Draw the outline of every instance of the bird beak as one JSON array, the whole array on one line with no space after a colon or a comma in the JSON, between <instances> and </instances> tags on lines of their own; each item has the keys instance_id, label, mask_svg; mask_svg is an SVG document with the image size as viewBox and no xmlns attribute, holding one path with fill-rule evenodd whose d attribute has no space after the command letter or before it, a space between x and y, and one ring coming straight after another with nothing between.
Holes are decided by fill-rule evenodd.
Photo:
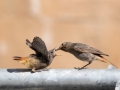
<instances>
[{"instance_id":1,"label":"bird beak","mask_svg":"<svg viewBox=\"0 0 120 90\"><path fill-rule=\"evenodd\" d=\"M55 51L57 51L61 49L61 47L58 47L57 49L57 46Z\"/></svg>"},{"instance_id":2,"label":"bird beak","mask_svg":"<svg viewBox=\"0 0 120 90\"><path fill-rule=\"evenodd\" d=\"M54 55L57 56L63 56L61 55L54 52Z\"/></svg>"},{"instance_id":3,"label":"bird beak","mask_svg":"<svg viewBox=\"0 0 120 90\"><path fill-rule=\"evenodd\" d=\"M54 49L54 52L58 50L60 48L57 48L57 45Z\"/></svg>"},{"instance_id":4,"label":"bird beak","mask_svg":"<svg viewBox=\"0 0 120 90\"><path fill-rule=\"evenodd\" d=\"M57 48L56 51L60 50L60 48Z\"/></svg>"},{"instance_id":5,"label":"bird beak","mask_svg":"<svg viewBox=\"0 0 120 90\"><path fill-rule=\"evenodd\" d=\"M62 55L55 53L56 50L57 52L58 47L57 49L57 45L54 49L54 54L56 56L62 56Z\"/></svg>"}]
</instances>

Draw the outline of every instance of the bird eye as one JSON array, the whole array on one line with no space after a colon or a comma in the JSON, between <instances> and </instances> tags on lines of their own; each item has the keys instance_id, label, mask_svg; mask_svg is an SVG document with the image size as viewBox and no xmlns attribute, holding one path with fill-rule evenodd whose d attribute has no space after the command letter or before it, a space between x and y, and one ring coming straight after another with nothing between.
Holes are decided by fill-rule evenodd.
<instances>
[{"instance_id":1,"label":"bird eye","mask_svg":"<svg viewBox=\"0 0 120 90\"><path fill-rule=\"evenodd\" d=\"M63 47L63 42L62 45Z\"/></svg>"},{"instance_id":2,"label":"bird eye","mask_svg":"<svg viewBox=\"0 0 120 90\"><path fill-rule=\"evenodd\" d=\"M52 51L51 53L53 53Z\"/></svg>"}]
</instances>

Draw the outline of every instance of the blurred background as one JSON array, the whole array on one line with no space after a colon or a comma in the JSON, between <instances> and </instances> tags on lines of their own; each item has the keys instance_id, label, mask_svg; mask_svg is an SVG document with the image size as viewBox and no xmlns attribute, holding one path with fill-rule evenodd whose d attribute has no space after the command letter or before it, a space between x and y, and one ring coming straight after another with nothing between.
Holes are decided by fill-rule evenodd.
<instances>
[{"instance_id":1,"label":"blurred background","mask_svg":"<svg viewBox=\"0 0 120 90\"><path fill-rule=\"evenodd\" d=\"M55 47L60 45L63 42L67 41L84 43L96 48L109 55L110 55L110 57L106 57L107 59L115 64L119 67L120 67L120 16L120 1L118 0L0 0L0 68L26 68L26 67L12 59L13 56L27 56L32 53L34 53L34 51L29 48L25 43L25 40L28 39L31 41L36 36L38 36L42 38L45 42L48 49L49 50ZM68 53L61 51L56 52L63 55L61 56L55 57L53 63L48 67L53 68L67 68L80 67L88 63L79 60L72 55ZM108 64L97 61L94 61L90 66L89 64L88 68L107 68Z\"/></svg>"}]
</instances>

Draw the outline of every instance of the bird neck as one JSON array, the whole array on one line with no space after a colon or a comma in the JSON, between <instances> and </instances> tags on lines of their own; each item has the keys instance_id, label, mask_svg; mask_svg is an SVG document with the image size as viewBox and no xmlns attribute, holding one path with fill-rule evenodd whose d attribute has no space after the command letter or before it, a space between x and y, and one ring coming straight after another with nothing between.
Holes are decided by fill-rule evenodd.
<instances>
[{"instance_id":1,"label":"bird neck","mask_svg":"<svg viewBox=\"0 0 120 90\"><path fill-rule=\"evenodd\" d=\"M49 64L48 62L49 66L52 62L54 58L54 56L52 54L48 54L48 55Z\"/></svg>"}]
</instances>

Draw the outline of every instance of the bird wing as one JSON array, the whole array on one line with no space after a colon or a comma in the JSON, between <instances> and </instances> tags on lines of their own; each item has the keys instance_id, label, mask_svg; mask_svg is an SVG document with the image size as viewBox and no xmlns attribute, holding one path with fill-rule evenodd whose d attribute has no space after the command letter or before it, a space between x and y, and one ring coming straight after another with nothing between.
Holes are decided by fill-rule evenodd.
<instances>
[{"instance_id":1,"label":"bird wing","mask_svg":"<svg viewBox=\"0 0 120 90\"><path fill-rule=\"evenodd\" d=\"M34 37L32 44L28 39L26 39L26 43L29 47L35 51L37 55L42 55L47 57L48 53L46 46L44 42L41 38L37 37Z\"/></svg>"},{"instance_id":2,"label":"bird wing","mask_svg":"<svg viewBox=\"0 0 120 90\"><path fill-rule=\"evenodd\" d=\"M110 56L106 54L105 54L97 49L96 49L85 44L79 43L74 43L73 49L79 52L87 52L92 53L98 55L103 55Z\"/></svg>"}]
</instances>

